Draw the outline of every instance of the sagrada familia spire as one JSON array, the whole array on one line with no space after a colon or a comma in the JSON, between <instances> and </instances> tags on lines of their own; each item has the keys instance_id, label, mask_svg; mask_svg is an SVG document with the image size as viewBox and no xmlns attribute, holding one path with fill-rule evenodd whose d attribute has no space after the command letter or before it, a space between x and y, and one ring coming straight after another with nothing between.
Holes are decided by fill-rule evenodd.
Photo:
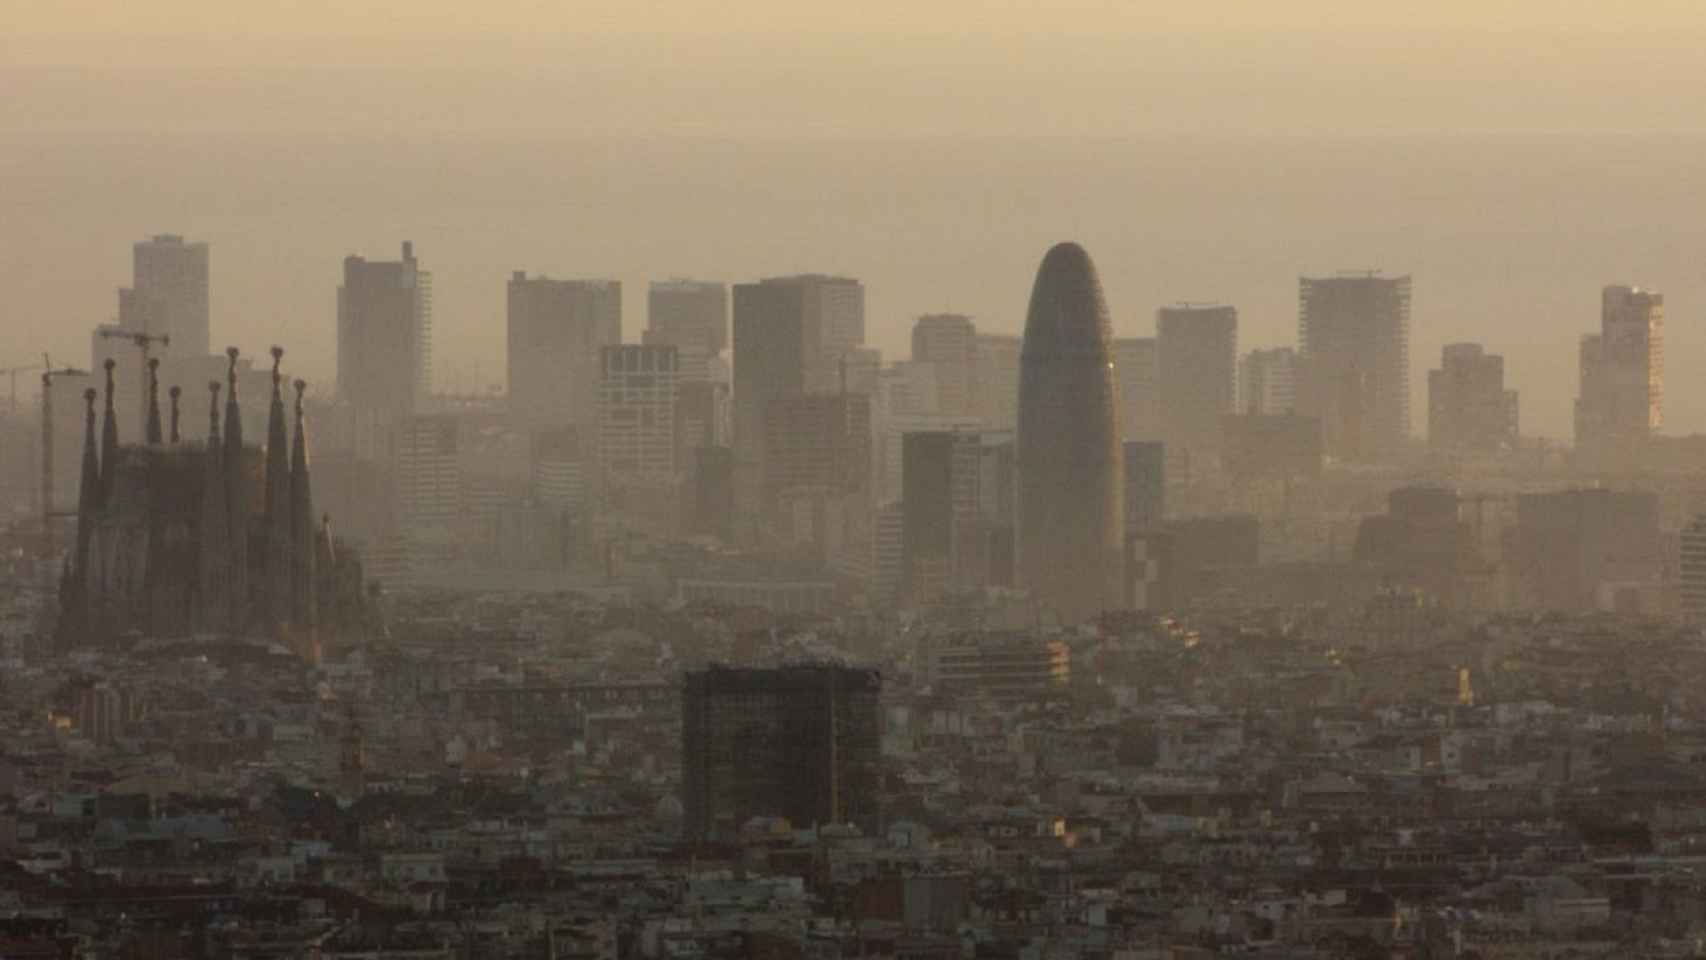
<instances>
[{"instance_id":1,"label":"sagrada familia spire","mask_svg":"<svg viewBox=\"0 0 1706 960\"><path fill-rule=\"evenodd\" d=\"M205 443L183 442L180 430L180 388L172 386L169 435L160 411L158 362L150 363L145 438L142 444L121 446L114 414L114 364L106 365L105 403L97 442L95 389L85 392L85 434L75 547L61 582L61 633L66 642L97 641L129 634L158 637L215 636L281 641L312 662L319 658L323 600L340 592L339 585L319 582L338 571L349 576L350 564L335 564L328 522L315 523L304 411L305 382L295 380L292 424L287 422L281 348L274 347L268 430L264 449L244 444L237 348L229 348L226 380L209 382L208 434Z\"/></svg>"}]
</instances>

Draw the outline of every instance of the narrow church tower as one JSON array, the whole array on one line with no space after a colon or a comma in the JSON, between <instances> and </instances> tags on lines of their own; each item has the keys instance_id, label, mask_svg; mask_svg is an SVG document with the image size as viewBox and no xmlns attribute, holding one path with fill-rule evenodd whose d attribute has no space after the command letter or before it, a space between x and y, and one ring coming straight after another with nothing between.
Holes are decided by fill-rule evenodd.
<instances>
[{"instance_id":1,"label":"narrow church tower","mask_svg":"<svg viewBox=\"0 0 1706 960\"><path fill-rule=\"evenodd\" d=\"M225 408L223 453L224 495L227 514L227 578L230 606L230 630L240 635L248 625L250 598L248 578L250 539L246 463L242 422L238 392L237 363L240 352L235 346L227 348L228 366Z\"/></svg>"},{"instance_id":2,"label":"narrow church tower","mask_svg":"<svg viewBox=\"0 0 1706 960\"><path fill-rule=\"evenodd\" d=\"M320 649L317 632L316 540L307 450L304 404L305 382L298 378L293 385L295 389L294 428L289 479L290 503L291 620L302 640L303 651L310 662L318 662Z\"/></svg>"},{"instance_id":3,"label":"narrow church tower","mask_svg":"<svg viewBox=\"0 0 1706 960\"><path fill-rule=\"evenodd\" d=\"M159 446L163 441L162 421L159 400L159 380L158 376L159 358L149 358L148 365L149 381L147 385L148 394L147 398L146 443L151 446Z\"/></svg>"},{"instance_id":4,"label":"narrow church tower","mask_svg":"<svg viewBox=\"0 0 1706 960\"><path fill-rule=\"evenodd\" d=\"M230 551L228 535L229 512L226 506L226 479L223 467L223 440L220 427L220 381L213 380L208 383L210 398L209 425L203 482L199 536L198 571L200 598L198 605L200 629L208 633L220 632L228 627L231 609L228 572Z\"/></svg>"},{"instance_id":5,"label":"narrow church tower","mask_svg":"<svg viewBox=\"0 0 1706 960\"><path fill-rule=\"evenodd\" d=\"M180 443L180 416L181 388L175 384L169 389L170 407L170 443L176 445Z\"/></svg>"},{"instance_id":6,"label":"narrow church tower","mask_svg":"<svg viewBox=\"0 0 1706 960\"><path fill-rule=\"evenodd\" d=\"M290 550L291 522L289 445L287 440L280 365L285 351L275 345L271 350L273 361L267 442L265 452L264 535L265 615L268 634L275 636L280 635L291 621L291 588L292 566Z\"/></svg>"},{"instance_id":7,"label":"narrow church tower","mask_svg":"<svg viewBox=\"0 0 1706 960\"><path fill-rule=\"evenodd\" d=\"M100 458L101 477L100 490L100 499L104 501L116 478L119 443L114 406L115 378L114 371L116 363L109 357L104 363L105 379L105 404L102 428Z\"/></svg>"},{"instance_id":8,"label":"narrow church tower","mask_svg":"<svg viewBox=\"0 0 1706 960\"><path fill-rule=\"evenodd\" d=\"M78 507L77 537L72 572L73 582L78 596L82 595L89 579L90 561L90 545L97 512L101 503L101 474L97 456L95 402L98 393L92 388L85 390L85 434L82 457Z\"/></svg>"}]
</instances>

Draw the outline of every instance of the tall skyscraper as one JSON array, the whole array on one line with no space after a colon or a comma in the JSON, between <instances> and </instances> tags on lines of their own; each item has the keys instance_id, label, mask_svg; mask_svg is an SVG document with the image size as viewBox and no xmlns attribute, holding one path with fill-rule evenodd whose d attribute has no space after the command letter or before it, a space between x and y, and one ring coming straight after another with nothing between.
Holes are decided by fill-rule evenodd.
<instances>
[{"instance_id":1,"label":"tall skyscraper","mask_svg":"<svg viewBox=\"0 0 1706 960\"><path fill-rule=\"evenodd\" d=\"M935 371L938 411L950 415L973 415L978 408L978 369L977 330L970 317L954 314L934 314L918 317L912 331L912 361L932 364Z\"/></svg>"},{"instance_id":2,"label":"tall skyscraper","mask_svg":"<svg viewBox=\"0 0 1706 960\"><path fill-rule=\"evenodd\" d=\"M119 327L128 332L170 337L170 344L156 350L157 354L169 351L171 355L204 356L210 353L209 248L205 242L186 243L181 235L161 234L133 245L133 286L119 290Z\"/></svg>"},{"instance_id":3,"label":"tall skyscraper","mask_svg":"<svg viewBox=\"0 0 1706 960\"><path fill-rule=\"evenodd\" d=\"M648 289L648 323L642 341L649 345L670 345L677 348L682 382L700 382L712 379L714 368L712 360L720 355L728 346L729 298L727 287L722 283L673 279L652 282Z\"/></svg>"},{"instance_id":4,"label":"tall skyscraper","mask_svg":"<svg viewBox=\"0 0 1706 960\"><path fill-rule=\"evenodd\" d=\"M980 519L980 485L983 451L982 436L973 431L931 431L906 434L903 445L903 540L902 585L914 603L930 603L951 590L976 589L984 584L987 565Z\"/></svg>"},{"instance_id":5,"label":"tall skyscraper","mask_svg":"<svg viewBox=\"0 0 1706 960\"><path fill-rule=\"evenodd\" d=\"M735 457L734 476L736 507L749 529L760 511L765 469L765 439L767 410L773 403L804 392L806 356L817 349L805 319L805 290L801 285L761 283L735 285L733 289L733 417Z\"/></svg>"},{"instance_id":6,"label":"tall skyscraper","mask_svg":"<svg viewBox=\"0 0 1706 960\"><path fill-rule=\"evenodd\" d=\"M1216 459L1221 446L1220 422L1223 415L1234 413L1237 372L1237 310L1230 306L1183 304L1158 309L1156 348L1158 390L1163 440L1172 448L1187 451L1193 463Z\"/></svg>"},{"instance_id":7,"label":"tall skyscraper","mask_svg":"<svg viewBox=\"0 0 1706 960\"><path fill-rule=\"evenodd\" d=\"M401 260L389 262L370 261L358 256L345 257L343 282L338 291L338 340L337 379L339 396L360 410L400 417L414 413L430 392L431 346L431 298L430 273L419 268L410 242L403 242Z\"/></svg>"},{"instance_id":8,"label":"tall skyscraper","mask_svg":"<svg viewBox=\"0 0 1706 960\"><path fill-rule=\"evenodd\" d=\"M1020 337L1006 334L985 334L978 334L976 346L979 393L976 413L985 428L996 430L1013 430L1017 422L1019 373L1022 342Z\"/></svg>"},{"instance_id":9,"label":"tall skyscraper","mask_svg":"<svg viewBox=\"0 0 1706 960\"><path fill-rule=\"evenodd\" d=\"M1321 278L1299 278L1300 374L1298 378L1298 411L1321 420L1326 453L1349 460L1379 459L1399 450L1410 435L1409 353L1411 280L1408 276L1388 278L1373 272L1356 272Z\"/></svg>"},{"instance_id":10,"label":"tall skyscraper","mask_svg":"<svg viewBox=\"0 0 1706 960\"><path fill-rule=\"evenodd\" d=\"M1518 435L1518 394L1504 388L1504 357L1487 353L1479 343L1455 343L1443 347L1441 368L1428 373L1429 417L1429 445L1437 449L1464 452L1493 452L1514 445Z\"/></svg>"},{"instance_id":11,"label":"tall skyscraper","mask_svg":"<svg viewBox=\"0 0 1706 960\"><path fill-rule=\"evenodd\" d=\"M682 739L684 828L688 837L701 840L730 840L753 817L782 817L798 828L853 822L869 835L878 830L881 791L879 698L882 678L875 670L823 665L803 665L769 669L714 667L688 673L684 679Z\"/></svg>"},{"instance_id":12,"label":"tall skyscraper","mask_svg":"<svg viewBox=\"0 0 1706 960\"><path fill-rule=\"evenodd\" d=\"M1292 415L1296 407L1296 351L1290 347L1279 348L1251 350L1241 361L1238 397L1238 412L1262 416Z\"/></svg>"},{"instance_id":13,"label":"tall skyscraper","mask_svg":"<svg viewBox=\"0 0 1706 960\"><path fill-rule=\"evenodd\" d=\"M622 290L618 280L557 280L516 270L507 286L508 340L507 360L510 413L518 422L533 430L574 424L589 436L597 430L602 348L621 344Z\"/></svg>"},{"instance_id":14,"label":"tall skyscraper","mask_svg":"<svg viewBox=\"0 0 1706 960\"><path fill-rule=\"evenodd\" d=\"M797 311L803 334L802 364L803 388L809 392L834 392L842 387L843 359L865 343L865 301L863 285L856 279L816 274L764 278L757 286L789 289L795 292L789 300ZM738 317L740 310L739 288L738 284L735 308Z\"/></svg>"},{"instance_id":15,"label":"tall skyscraper","mask_svg":"<svg viewBox=\"0 0 1706 960\"><path fill-rule=\"evenodd\" d=\"M608 482L674 482L677 472L676 452L678 439L676 431L678 356L675 346L637 345L605 346L602 351L602 374L599 397L599 464Z\"/></svg>"},{"instance_id":16,"label":"tall skyscraper","mask_svg":"<svg viewBox=\"0 0 1706 960\"><path fill-rule=\"evenodd\" d=\"M1117 390L1112 373L1110 319L1095 267L1081 246L1065 242L1050 249L1039 267L1029 304L1022 358L1017 442L1018 512L1017 547L1020 585L1029 589L1041 609L1052 611L1063 622L1078 622L1118 605L1121 585L1123 514Z\"/></svg>"},{"instance_id":17,"label":"tall skyscraper","mask_svg":"<svg viewBox=\"0 0 1706 960\"><path fill-rule=\"evenodd\" d=\"M1120 406L1121 440L1158 438L1161 434L1159 411L1159 377L1156 338L1150 337L1115 338L1112 343L1112 354Z\"/></svg>"},{"instance_id":18,"label":"tall skyscraper","mask_svg":"<svg viewBox=\"0 0 1706 960\"><path fill-rule=\"evenodd\" d=\"M1663 294L1637 287L1607 286L1602 291L1601 332L1582 339L1580 359L1580 389L1576 405L1575 426L1577 446L1588 453L1631 453L1662 426L1663 398Z\"/></svg>"}]
</instances>

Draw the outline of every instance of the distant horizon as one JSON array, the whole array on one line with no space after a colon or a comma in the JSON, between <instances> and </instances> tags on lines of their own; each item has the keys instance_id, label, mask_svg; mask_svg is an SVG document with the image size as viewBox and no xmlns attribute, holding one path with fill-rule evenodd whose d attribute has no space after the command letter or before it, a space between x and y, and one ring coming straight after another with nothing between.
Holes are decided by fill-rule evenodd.
<instances>
[{"instance_id":1,"label":"distant horizon","mask_svg":"<svg viewBox=\"0 0 1706 960\"><path fill-rule=\"evenodd\" d=\"M1508 384L1520 392L1525 435L1569 439L1579 337L1598 328L1598 290L1615 282L1649 287L1667 295L1665 434L1706 433L1706 385L1689 373L1706 363L1706 335L1695 321L1706 303L1706 223L1694 214L1706 181L1706 134L1424 134L1359 131L1330 136L1236 133L1006 136L619 135L560 131L512 135L444 132L0 133L0 167L17 187L0 197L0 217L12 228L0 245L0 280L11 293L0 349L86 365L90 330L116 314L116 289L129 283L130 244L160 232L211 243L214 343L289 347L293 369L319 384L332 381L335 292L344 255L391 260L406 239L435 279L435 385L479 393L503 379L503 287L512 270L623 281L625 336L639 338L646 281L681 276L730 282L812 270L855 276L867 285L870 341L890 361L908 356L910 322L923 313L965 312L986 332L1018 334L1036 260L1055 241L1079 240L1101 266L1117 336L1151 336L1155 308L1181 300L1226 302L1240 310L1239 350L1296 344L1296 278L1367 267L1415 277L1411 355L1412 433L1426 432L1425 378L1446 342L1477 342L1506 357Z\"/></svg>"}]
</instances>

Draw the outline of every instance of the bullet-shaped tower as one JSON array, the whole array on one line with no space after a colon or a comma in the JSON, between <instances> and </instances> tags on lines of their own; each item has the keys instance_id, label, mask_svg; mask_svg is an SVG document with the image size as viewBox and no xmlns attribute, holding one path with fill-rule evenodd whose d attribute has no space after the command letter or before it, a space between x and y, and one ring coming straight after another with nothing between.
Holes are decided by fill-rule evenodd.
<instances>
[{"instance_id":1,"label":"bullet-shaped tower","mask_svg":"<svg viewBox=\"0 0 1706 960\"><path fill-rule=\"evenodd\" d=\"M1121 572L1123 568L1121 474L1116 385L1111 362L1111 322L1095 267L1085 250L1075 243L1062 243L1049 250L1037 272L1029 306L1022 348L1016 457L1018 498L1017 549L1021 585L1029 589L1040 610L1054 614L1062 624L1078 623L1119 605Z\"/></svg>"}]
</instances>

